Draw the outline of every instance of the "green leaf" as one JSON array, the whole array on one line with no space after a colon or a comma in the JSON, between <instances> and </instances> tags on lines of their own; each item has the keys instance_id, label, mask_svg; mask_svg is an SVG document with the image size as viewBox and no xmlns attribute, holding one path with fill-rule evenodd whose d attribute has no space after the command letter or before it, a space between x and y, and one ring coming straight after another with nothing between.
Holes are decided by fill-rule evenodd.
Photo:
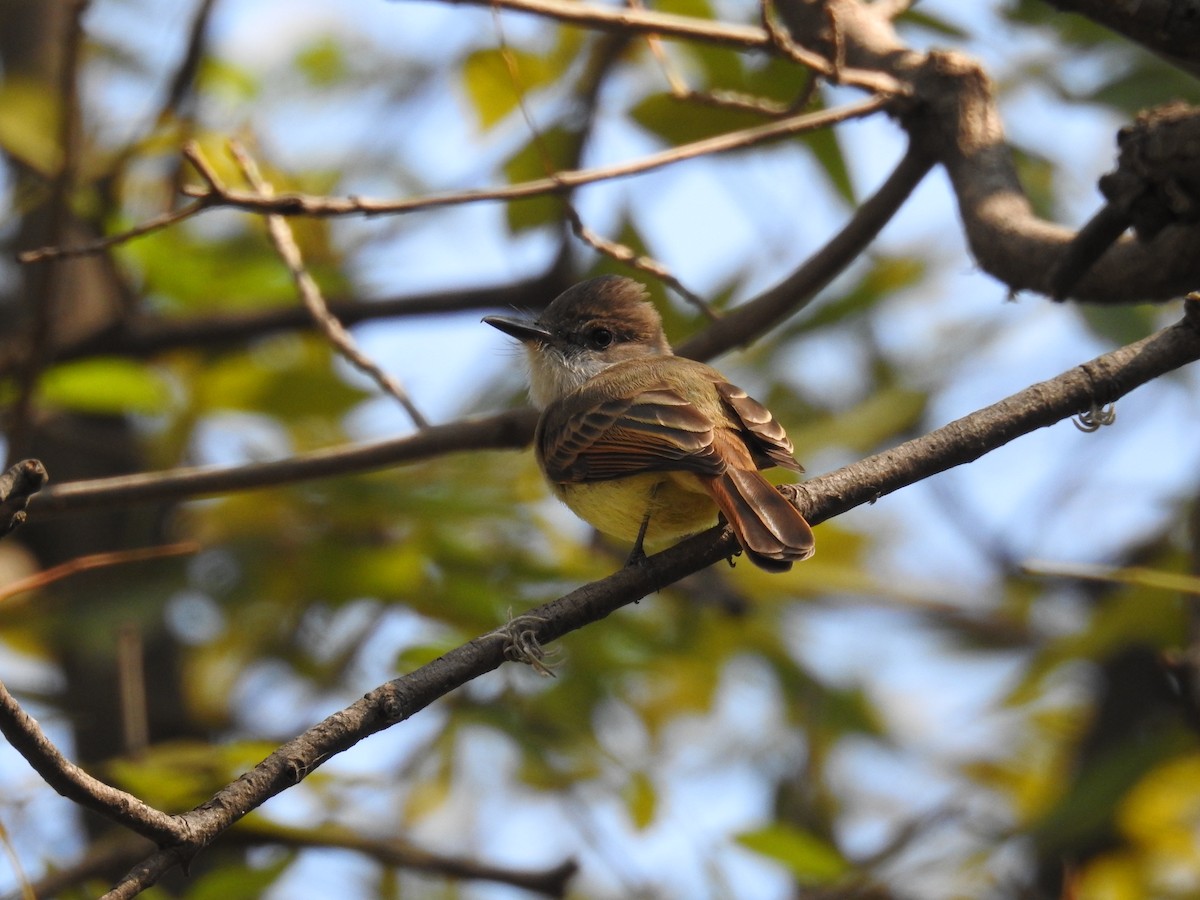
<instances>
[{"instance_id":1,"label":"green leaf","mask_svg":"<svg viewBox=\"0 0 1200 900\"><path fill-rule=\"evenodd\" d=\"M849 171L835 131L831 127L803 134L800 139L807 146L817 162L827 175L838 194L850 205L856 205L856 197Z\"/></svg>"},{"instance_id":2,"label":"green leaf","mask_svg":"<svg viewBox=\"0 0 1200 900\"><path fill-rule=\"evenodd\" d=\"M173 393L170 384L159 372L147 365L120 358L96 358L77 362L61 364L50 369L43 375L40 386L41 399L52 406L83 412L105 414L157 414L165 412L170 407Z\"/></svg>"},{"instance_id":3,"label":"green leaf","mask_svg":"<svg viewBox=\"0 0 1200 900\"><path fill-rule=\"evenodd\" d=\"M324 36L301 49L295 59L295 65L313 87L328 87L336 84L345 78L349 70L343 44L331 36Z\"/></svg>"},{"instance_id":4,"label":"green leaf","mask_svg":"<svg viewBox=\"0 0 1200 900\"><path fill-rule=\"evenodd\" d=\"M264 865L227 865L208 872L199 878L186 892L187 900L253 900L262 896L276 881L293 861L293 853L287 853Z\"/></svg>"},{"instance_id":5,"label":"green leaf","mask_svg":"<svg viewBox=\"0 0 1200 900\"><path fill-rule=\"evenodd\" d=\"M777 823L761 829L740 834L736 839L739 844L786 867L800 884L810 886L831 884L851 871L851 865L832 844L811 832L799 829L789 825Z\"/></svg>"},{"instance_id":6,"label":"green leaf","mask_svg":"<svg viewBox=\"0 0 1200 900\"><path fill-rule=\"evenodd\" d=\"M573 60L582 42L582 34L576 29L558 29L558 39L553 49L546 55L512 47L480 49L470 54L463 63L462 72L463 86L483 130L490 129L516 110L522 95L560 80Z\"/></svg>"},{"instance_id":7,"label":"green leaf","mask_svg":"<svg viewBox=\"0 0 1200 900\"><path fill-rule=\"evenodd\" d=\"M477 50L468 56L462 67L463 86L479 121L480 126L485 130L490 129L517 108L520 96L518 85L509 70L502 51L492 48ZM531 71L537 58L523 51L508 49L509 56L521 72Z\"/></svg>"},{"instance_id":8,"label":"green leaf","mask_svg":"<svg viewBox=\"0 0 1200 900\"><path fill-rule=\"evenodd\" d=\"M767 121L765 117L750 111L735 108L702 106L695 103L681 100L669 94L660 93L648 96L634 106L630 113L631 118L646 130L673 146L693 142L711 137L760 125Z\"/></svg>"},{"instance_id":9,"label":"green leaf","mask_svg":"<svg viewBox=\"0 0 1200 900\"><path fill-rule=\"evenodd\" d=\"M43 85L10 77L0 84L0 145L6 153L36 171L48 176L55 172L60 164L60 149L58 145L58 101L56 96Z\"/></svg>"},{"instance_id":10,"label":"green leaf","mask_svg":"<svg viewBox=\"0 0 1200 900\"><path fill-rule=\"evenodd\" d=\"M626 805L635 828L640 831L646 829L654 820L657 807L657 794L654 784L645 772L635 772L627 785L624 793Z\"/></svg>"},{"instance_id":11,"label":"green leaf","mask_svg":"<svg viewBox=\"0 0 1200 900\"><path fill-rule=\"evenodd\" d=\"M544 178L552 172L568 167L573 159L578 139L576 134L561 127L554 127L534 137L504 163L503 170L509 182L514 183ZM526 199L509 202L506 211L509 230L514 234L562 220L563 200L552 193Z\"/></svg>"}]
</instances>

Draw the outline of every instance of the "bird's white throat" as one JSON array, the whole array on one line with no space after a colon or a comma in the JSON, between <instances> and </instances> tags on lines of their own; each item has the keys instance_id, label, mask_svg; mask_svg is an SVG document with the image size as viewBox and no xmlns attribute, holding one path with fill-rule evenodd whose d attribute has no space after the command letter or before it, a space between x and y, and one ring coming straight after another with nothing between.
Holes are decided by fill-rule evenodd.
<instances>
[{"instance_id":1,"label":"bird's white throat","mask_svg":"<svg viewBox=\"0 0 1200 900\"><path fill-rule=\"evenodd\" d=\"M543 409L556 400L577 389L593 377L616 362L605 358L596 353L585 351L566 356L554 347L543 344L527 344L526 348L529 377L529 392L531 400L537 408Z\"/></svg>"}]
</instances>

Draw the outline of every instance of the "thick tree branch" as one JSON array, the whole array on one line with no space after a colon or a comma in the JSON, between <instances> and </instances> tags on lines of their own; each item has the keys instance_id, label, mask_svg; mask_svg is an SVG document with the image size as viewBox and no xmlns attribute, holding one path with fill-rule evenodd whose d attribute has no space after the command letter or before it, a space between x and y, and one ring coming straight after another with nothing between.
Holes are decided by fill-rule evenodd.
<instances>
[{"instance_id":1,"label":"thick tree branch","mask_svg":"<svg viewBox=\"0 0 1200 900\"><path fill-rule=\"evenodd\" d=\"M883 10L856 0L796 0L779 6L779 13L794 35L810 37L802 43L819 46L828 34L828 10L833 10L848 65L886 72L914 88L914 100L902 110L902 120L913 140L947 169L972 252L981 267L1013 289L1052 294L1051 275L1074 237L1072 230L1037 217L1020 184L987 77L978 63L961 54L949 52L917 53L903 44ZM1193 252L1197 236L1196 228L1173 227L1164 231L1155 241L1143 244L1128 237L1114 244L1073 288L1074 299L1100 303L1126 303L1176 298L1200 284L1200 256Z\"/></svg>"},{"instance_id":2,"label":"thick tree branch","mask_svg":"<svg viewBox=\"0 0 1200 900\"><path fill-rule=\"evenodd\" d=\"M1077 13L1138 43L1155 53L1172 65L1194 76L1200 76L1200 2L1196 0L1139 0L1135 3L1114 2L1110 0L1045 0L1046 4L1066 12Z\"/></svg>"},{"instance_id":3,"label":"thick tree branch","mask_svg":"<svg viewBox=\"0 0 1200 900\"><path fill-rule=\"evenodd\" d=\"M899 446L791 488L788 494L811 522L819 523L938 473L972 461L1022 435L1114 401L1154 379L1200 358L1200 301L1187 302L1183 321L1146 338L1111 352ZM176 818L185 824L186 842L164 847L131 871L108 896L131 897L155 882L161 874L207 844L250 811L300 781L333 756L373 734L405 720L454 689L500 666L515 635L516 624L475 639L410 673L385 684L285 744L201 806ZM609 615L618 609L736 552L736 538L719 526L600 581L583 586L520 617L521 634L528 645L539 647ZM104 786L64 778L70 764L37 742L31 748L27 728L16 728L21 751L30 753L56 783L64 783L87 804L115 817ZM173 817L131 816L124 812L131 798L121 794L117 811L140 829L157 822L164 836L179 833ZM6 729L25 714L18 709L7 707Z\"/></svg>"}]
</instances>

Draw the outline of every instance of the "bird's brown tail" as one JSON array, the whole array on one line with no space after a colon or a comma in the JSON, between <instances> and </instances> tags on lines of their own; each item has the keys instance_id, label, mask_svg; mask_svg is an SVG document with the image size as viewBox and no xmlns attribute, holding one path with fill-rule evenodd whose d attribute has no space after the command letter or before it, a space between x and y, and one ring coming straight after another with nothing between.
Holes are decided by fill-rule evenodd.
<instances>
[{"instance_id":1,"label":"bird's brown tail","mask_svg":"<svg viewBox=\"0 0 1200 900\"><path fill-rule=\"evenodd\" d=\"M757 471L730 467L722 474L711 479L707 485L714 500L735 533L745 553L754 564L767 571L780 572L789 570L793 562L805 560L814 553L814 538L809 525L797 510Z\"/></svg>"}]
</instances>

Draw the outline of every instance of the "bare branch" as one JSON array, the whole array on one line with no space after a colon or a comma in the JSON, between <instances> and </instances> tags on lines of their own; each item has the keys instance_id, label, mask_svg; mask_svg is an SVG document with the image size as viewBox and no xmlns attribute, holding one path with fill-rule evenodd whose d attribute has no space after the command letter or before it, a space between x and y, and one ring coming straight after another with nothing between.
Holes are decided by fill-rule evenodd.
<instances>
[{"instance_id":1,"label":"bare branch","mask_svg":"<svg viewBox=\"0 0 1200 900\"><path fill-rule=\"evenodd\" d=\"M914 142L947 168L972 252L981 267L1014 290L1032 290L1052 294L1051 273L1075 235L1072 230L1037 217L1021 186L987 76L977 62L959 53L937 51L926 54L914 52L899 39L884 7L844 0L794 0L777 9L793 35L817 35L828 31L827 8L833 6L848 66L881 71L913 86L914 98L899 111ZM1087 302L1124 303L1174 299L1200 283L1200 255L1195 254L1196 228L1173 226L1145 245L1126 237L1112 246L1074 287L1073 298Z\"/></svg>"},{"instance_id":2,"label":"bare branch","mask_svg":"<svg viewBox=\"0 0 1200 900\"><path fill-rule=\"evenodd\" d=\"M565 895L568 882L578 870L578 864L570 859L547 869L518 869L486 864L471 858L434 853L395 836L376 838L363 835L339 826L327 825L310 828L295 828L257 818L245 820L230 836L256 844L277 843L292 847L335 848L350 850L371 858L384 865L437 875L457 881L486 881L509 885L550 897L561 897Z\"/></svg>"},{"instance_id":3,"label":"bare branch","mask_svg":"<svg viewBox=\"0 0 1200 900\"><path fill-rule=\"evenodd\" d=\"M206 188L189 188L187 193L208 199L212 206L229 206L263 214L329 216L398 214L484 201L503 201L568 192L579 186L648 172L683 160L736 150L828 127L846 121L871 115L887 108L893 98L882 95L839 108L804 114L682 145L634 160L588 169L560 172L552 176L502 187L431 195L403 200L384 200L355 197L338 198L313 196L293 193L264 198L255 193L227 189L210 183Z\"/></svg>"},{"instance_id":4,"label":"bare branch","mask_svg":"<svg viewBox=\"0 0 1200 900\"><path fill-rule=\"evenodd\" d=\"M26 264L56 259L91 255L181 222L201 212L209 206L209 199L199 198L176 209L167 211L143 222L123 232L74 246L50 245L22 252L17 255L18 261Z\"/></svg>"},{"instance_id":5,"label":"bare branch","mask_svg":"<svg viewBox=\"0 0 1200 900\"><path fill-rule=\"evenodd\" d=\"M55 361L83 358L98 355L119 355L142 357L181 347L198 349L242 346L262 336L282 331L316 327L307 311L295 305L244 312L224 312L201 316L136 318L122 323L119 329L107 329L60 348L53 357ZM344 299L328 301L331 312L346 325L386 318L504 309L516 307L541 308L569 285L565 273L556 266L542 275L504 285L363 300ZM0 373L8 373L21 362L20 350L12 349L0 352Z\"/></svg>"},{"instance_id":6,"label":"bare branch","mask_svg":"<svg viewBox=\"0 0 1200 900\"><path fill-rule=\"evenodd\" d=\"M167 545L92 554L72 559L37 573L0 586L0 605L6 610L16 605L8 601L20 594L39 589L73 575L90 570L184 555L190 555L199 551L201 545L193 541L187 541Z\"/></svg>"},{"instance_id":7,"label":"bare branch","mask_svg":"<svg viewBox=\"0 0 1200 900\"><path fill-rule=\"evenodd\" d=\"M385 392L398 401L417 428L427 428L428 422L400 383L360 349L350 333L330 311L317 283L305 266L299 247L285 218L269 214L266 218L269 235L276 250L288 269L304 304L317 327L341 356L372 379ZM256 163L238 141L230 141L230 149L246 178L257 193L265 199L274 196L273 187L264 179ZM199 146L193 143L189 147L189 158L203 158Z\"/></svg>"},{"instance_id":8,"label":"bare branch","mask_svg":"<svg viewBox=\"0 0 1200 900\"><path fill-rule=\"evenodd\" d=\"M177 817L168 815L146 804L134 796L100 781L66 759L43 733L36 721L23 710L4 685L0 681L0 731L12 746L51 787L64 797L160 844L178 848L188 842L187 824Z\"/></svg>"},{"instance_id":9,"label":"bare branch","mask_svg":"<svg viewBox=\"0 0 1200 900\"><path fill-rule=\"evenodd\" d=\"M697 18L626 7L608 7L562 0L449 0L454 3L485 6L535 14L592 29L654 35L669 38L681 38L749 49L773 50L780 49L775 36L764 28L716 22ZM840 69L818 54L801 50L794 58L815 71L842 84L862 88L871 92L902 95L908 90L902 82L882 72L847 68Z\"/></svg>"},{"instance_id":10,"label":"bare branch","mask_svg":"<svg viewBox=\"0 0 1200 900\"><path fill-rule=\"evenodd\" d=\"M857 209L846 224L829 242L784 280L758 297L725 313L719 325L710 327L676 347L677 354L705 361L736 347L746 345L804 307L835 277L854 261L892 217L932 167L934 161L919 148L911 146L885 183Z\"/></svg>"},{"instance_id":11,"label":"bare branch","mask_svg":"<svg viewBox=\"0 0 1200 900\"><path fill-rule=\"evenodd\" d=\"M1140 0L1136 3L1115 3L1110 0L1045 0L1049 5L1061 10L1080 14L1141 44L1174 66L1193 76L1200 76L1200 4L1195 0Z\"/></svg>"},{"instance_id":12,"label":"bare branch","mask_svg":"<svg viewBox=\"0 0 1200 900\"><path fill-rule=\"evenodd\" d=\"M325 449L282 460L241 466L188 468L63 483L42 492L37 499L35 509L38 514L224 493L373 470L453 452L472 450L524 448L531 440L537 415L534 410L524 409L442 425L433 425L411 436L370 443Z\"/></svg>"},{"instance_id":13,"label":"bare branch","mask_svg":"<svg viewBox=\"0 0 1200 900\"><path fill-rule=\"evenodd\" d=\"M1097 404L1110 403L1139 386L1200 358L1200 302L1190 301L1183 321L1133 344L1122 347L906 443L789 489L787 493L811 522L821 522L945 470L972 461L1022 435L1063 420ZM144 889L195 847L207 845L248 812L307 777L320 765L372 734L402 722L447 693L500 666L506 658L506 643L490 633L452 650L416 670L379 687L284 745L200 807L182 815L190 842L182 851L168 846L154 854L126 876L108 897L130 897ZM720 525L632 566L527 612L531 638L544 646L737 551L736 537Z\"/></svg>"},{"instance_id":14,"label":"bare branch","mask_svg":"<svg viewBox=\"0 0 1200 900\"><path fill-rule=\"evenodd\" d=\"M13 465L0 476L0 538L4 537L26 521L26 509L30 499L43 488L48 480L47 471L39 460L27 459Z\"/></svg>"}]
</instances>

